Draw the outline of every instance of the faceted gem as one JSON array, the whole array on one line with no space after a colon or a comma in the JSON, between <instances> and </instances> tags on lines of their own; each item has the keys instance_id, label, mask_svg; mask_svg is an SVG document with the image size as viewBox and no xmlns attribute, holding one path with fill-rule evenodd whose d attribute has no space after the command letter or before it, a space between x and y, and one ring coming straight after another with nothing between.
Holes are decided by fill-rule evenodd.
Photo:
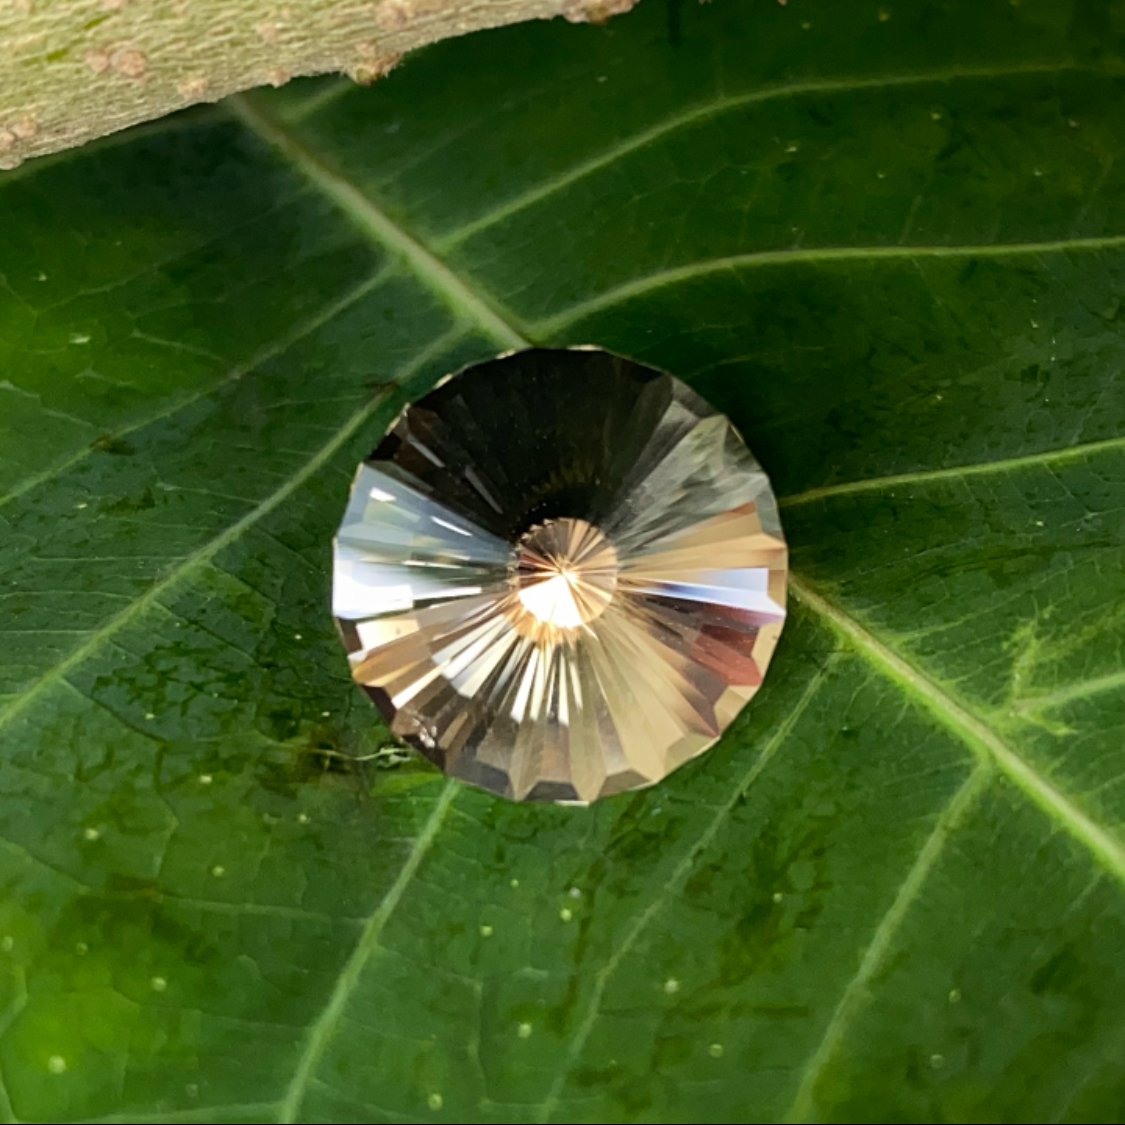
<instances>
[{"instance_id":1,"label":"faceted gem","mask_svg":"<svg viewBox=\"0 0 1125 1125\"><path fill-rule=\"evenodd\" d=\"M787 552L770 483L729 421L673 376L594 349L530 350L477 365L451 378L402 413L372 455L360 465L335 545L334 609L354 677L374 699L394 731L451 775L514 799L583 801L652 784L711 745L759 687L784 622Z\"/></svg>"}]
</instances>

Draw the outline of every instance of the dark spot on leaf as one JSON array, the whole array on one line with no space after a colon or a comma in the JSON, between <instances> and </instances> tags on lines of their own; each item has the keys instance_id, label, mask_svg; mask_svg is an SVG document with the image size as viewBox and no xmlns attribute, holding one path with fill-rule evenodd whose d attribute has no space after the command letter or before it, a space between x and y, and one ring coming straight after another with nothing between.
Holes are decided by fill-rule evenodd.
<instances>
[{"instance_id":1,"label":"dark spot on leaf","mask_svg":"<svg viewBox=\"0 0 1125 1125\"><path fill-rule=\"evenodd\" d=\"M123 497L105 508L106 512L123 513L131 513L149 510L156 506L156 500L155 495L151 487L147 487L139 497Z\"/></svg>"},{"instance_id":2,"label":"dark spot on leaf","mask_svg":"<svg viewBox=\"0 0 1125 1125\"><path fill-rule=\"evenodd\" d=\"M262 717L262 721L268 735L275 740L281 742L287 741L293 738L298 734L300 727L300 717L291 710L287 709L276 709L265 712Z\"/></svg>"},{"instance_id":3,"label":"dark spot on leaf","mask_svg":"<svg viewBox=\"0 0 1125 1125\"><path fill-rule=\"evenodd\" d=\"M154 949L161 948L176 955L165 960L200 966L213 966L221 962L221 956L205 931L188 925L171 913L161 900L162 893L157 881L120 873L109 873L105 879L105 895L86 895L75 899L61 916L57 928L60 944L72 950L75 935L82 935L91 949L112 949L123 962L132 956L153 960Z\"/></svg>"},{"instance_id":4,"label":"dark spot on leaf","mask_svg":"<svg viewBox=\"0 0 1125 1125\"><path fill-rule=\"evenodd\" d=\"M828 127L834 124L833 119L819 107L814 105L809 107L807 111L807 116L816 124L823 127Z\"/></svg>"},{"instance_id":5,"label":"dark spot on leaf","mask_svg":"<svg viewBox=\"0 0 1125 1125\"><path fill-rule=\"evenodd\" d=\"M572 1080L576 1086L583 1088L597 1087L607 1085L619 1076L616 1068L611 1066L596 1067L592 1066L585 1066L575 1069Z\"/></svg>"},{"instance_id":6,"label":"dark spot on leaf","mask_svg":"<svg viewBox=\"0 0 1125 1125\"><path fill-rule=\"evenodd\" d=\"M723 989L735 986L770 966L786 962L793 948L793 934L811 929L822 912L825 898L832 885L827 873L828 838L836 819L832 817L809 817L798 839L779 840L775 834L765 830L756 838L745 863L746 900L733 927L719 940L717 982ZM705 884L717 877L720 869L712 867L699 873L685 886L685 899L705 894ZM779 889L787 893L782 903L774 902L773 891Z\"/></svg>"},{"instance_id":7,"label":"dark spot on leaf","mask_svg":"<svg viewBox=\"0 0 1125 1125\"><path fill-rule=\"evenodd\" d=\"M103 435L92 442L90 448L95 451L105 452L113 455L124 456L133 455L136 449L128 442L113 435Z\"/></svg>"},{"instance_id":8,"label":"dark spot on leaf","mask_svg":"<svg viewBox=\"0 0 1125 1125\"><path fill-rule=\"evenodd\" d=\"M1081 966L1071 946L1067 945L1058 951L1033 973L1030 980L1031 991L1038 996L1044 993L1069 993L1076 981L1081 975Z\"/></svg>"}]
</instances>

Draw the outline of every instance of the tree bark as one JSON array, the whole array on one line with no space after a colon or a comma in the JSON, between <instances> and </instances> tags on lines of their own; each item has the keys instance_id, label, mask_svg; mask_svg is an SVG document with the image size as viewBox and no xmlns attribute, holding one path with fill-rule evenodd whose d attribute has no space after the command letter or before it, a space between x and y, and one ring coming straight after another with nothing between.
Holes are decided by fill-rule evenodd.
<instances>
[{"instance_id":1,"label":"tree bark","mask_svg":"<svg viewBox=\"0 0 1125 1125\"><path fill-rule=\"evenodd\" d=\"M343 71L359 82L370 82L389 71L406 51L443 38L528 19L562 16L573 22L602 21L633 6L638 0L153 0L0 0L0 168L13 168L29 157L64 149L181 108L263 84L281 85L294 76Z\"/></svg>"}]
</instances>

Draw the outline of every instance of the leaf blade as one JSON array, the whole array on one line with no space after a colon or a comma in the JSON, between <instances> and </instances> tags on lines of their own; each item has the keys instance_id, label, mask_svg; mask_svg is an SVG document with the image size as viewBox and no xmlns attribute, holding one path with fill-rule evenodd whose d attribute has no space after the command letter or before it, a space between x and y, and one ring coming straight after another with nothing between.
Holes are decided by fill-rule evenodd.
<instances>
[{"instance_id":1,"label":"leaf blade","mask_svg":"<svg viewBox=\"0 0 1125 1125\"><path fill-rule=\"evenodd\" d=\"M601 32L529 27L437 49L376 89L248 99L244 109L272 122L273 151L226 119L160 133L23 171L3 189L24 233L7 236L0 332L27 419L69 414L108 437L94 448L64 422L7 447L3 615L0 952L0 1063L20 1119L217 1120L225 1114L319 1120L730 1120L754 1117L1026 1120L1116 1112L1116 1086L1103 1061L1122 1037L1113 961L1122 946L1119 878L1120 540L1121 256L1113 150L1120 136L1117 46L1094 55L1079 8L1048 2L878 16L855 5L757 12L749 30L737 5L686 14L677 46L655 8ZM441 785L426 771L335 772L376 749L383 734L350 686L326 618L325 548L350 467L402 399L515 336L602 342L680 372L736 419L778 483L805 603L797 600L770 685L719 748L654 791L588 810L514 809L466 791L440 829ZM106 371L149 381L109 407L88 397L89 375L56 347L96 303L114 330ZM98 250L45 302L35 274L56 225L62 260L84 239ZM61 663L66 671L12 715L25 685ZM141 215L150 228L122 253L111 242ZM86 213L72 204L95 184L111 201ZM789 214L818 236L790 246ZM40 349L26 309L46 318Z\"/></svg>"}]
</instances>

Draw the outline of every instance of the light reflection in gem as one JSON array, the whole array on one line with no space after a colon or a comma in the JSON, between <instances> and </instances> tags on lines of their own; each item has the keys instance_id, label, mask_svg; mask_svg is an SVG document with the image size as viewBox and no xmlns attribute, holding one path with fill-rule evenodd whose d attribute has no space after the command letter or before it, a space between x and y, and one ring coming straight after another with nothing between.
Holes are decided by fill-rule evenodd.
<instances>
[{"instance_id":1,"label":"light reflection in gem","mask_svg":"<svg viewBox=\"0 0 1125 1125\"><path fill-rule=\"evenodd\" d=\"M336 541L333 610L349 653L353 676L374 698L394 730L452 775L514 799L583 801L651 784L713 743L759 686L784 621L787 553L769 482L731 424L677 379L600 351L538 349L481 364L458 375L405 411L358 473Z\"/></svg>"}]
</instances>

